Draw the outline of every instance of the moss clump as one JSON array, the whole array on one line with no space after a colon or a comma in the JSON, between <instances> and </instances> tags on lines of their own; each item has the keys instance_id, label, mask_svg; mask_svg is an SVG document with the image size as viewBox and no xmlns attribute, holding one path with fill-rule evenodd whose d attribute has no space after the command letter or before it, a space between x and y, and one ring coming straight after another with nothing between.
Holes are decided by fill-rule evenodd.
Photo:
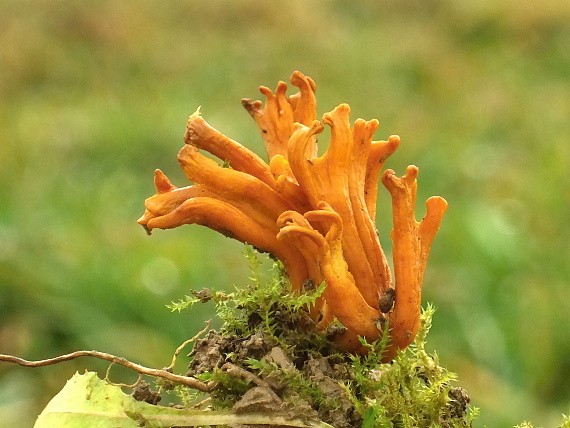
<instances>
[{"instance_id":1,"label":"moss clump","mask_svg":"<svg viewBox=\"0 0 570 428\"><path fill-rule=\"evenodd\" d=\"M331 331L317 331L315 324L308 315L306 309L323 292L323 285L301 294L290 292L290 285L279 263L275 263L270 278L264 279L260 273L258 255L247 246L246 253L252 269L251 285L231 293L202 290L173 305L173 309L181 310L197 302L214 301L217 313L224 322L220 331L212 330L194 345L188 375L215 382L209 403L215 408L233 407L234 411L246 412L250 409L304 417L308 420L319 419L336 428L353 427L469 427L478 410L469 406L469 398L463 389L455 386L456 376L440 366L436 355L430 355L425 350L425 342L434 310L430 305L423 311L421 328L413 345L400 353L393 362L386 364L380 362L388 341L388 335L373 343L362 343L370 349L366 356L350 355L340 352L327 336L343 326L331 326Z\"/></svg>"},{"instance_id":2,"label":"moss clump","mask_svg":"<svg viewBox=\"0 0 570 428\"><path fill-rule=\"evenodd\" d=\"M558 426L558 428L570 428L570 416L569 416L562 414L563 421L561 425ZM515 428L534 428L534 426L529 422L524 422L521 424L516 426Z\"/></svg>"}]
</instances>

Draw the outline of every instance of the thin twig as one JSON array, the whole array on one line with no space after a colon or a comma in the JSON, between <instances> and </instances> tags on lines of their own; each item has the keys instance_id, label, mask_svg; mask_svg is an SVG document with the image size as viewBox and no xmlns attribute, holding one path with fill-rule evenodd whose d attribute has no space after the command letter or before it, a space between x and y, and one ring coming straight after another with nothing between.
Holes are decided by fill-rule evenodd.
<instances>
[{"instance_id":1,"label":"thin twig","mask_svg":"<svg viewBox=\"0 0 570 428\"><path fill-rule=\"evenodd\" d=\"M194 406L193 404L193 409L199 409L206 404L211 401L212 401L212 398L210 397L208 397L206 398L198 403L197 402Z\"/></svg>"},{"instance_id":2,"label":"thin twig","mask_svg":"<svg viewBox=\"0 0 570 428\"><path fill-rule=\"evenodd\" d=\"M105 380L108 383L113 386L124 387L124 388L133 389L137 387L141 382L143 380L142 375L141 373L138 373L138 378L136 382L132 384L116 383L112 382L109 377L111 369L114 364L115 363L110 363L106 371Z\"/></svg>"},{"instance_id":3,"label":"thin twig","mask_svg":"<svg viewBox=\"0 0 570 428\"><path fill-rule=\"evenodd\" d=\"M225 363L221 368L221 370L225 371L230 374L234 376L238 377L244 380L249 380L258 386L265 387L269 387L268 383L254 374L232 363Z\"/></svg>"},{"instance_id":4,"label":"thin twig","mask_svg":"<svg viewBox=\"0 0 570 428\"><path fill-rule=\"evenodd\" d=\"M0 354L0 361L16 364L27 367L41 367L51 365L85 356L92 357L114 363L136 371L146 375L162 378L176 383L185 385L203 392L209 392L211 389L209 385L195 378L191 377L177 375L163 369L154 369L145 367L129 361L124 358L115 356L110 354L97 351L85 351L74 352L49 359L34 361L29 361L15 356Z\"/></svg>"},{"instance_id":5,"label":"thin twig","mask_svg":"<svg viewBox=\"0 0 570 428\"><path fill-rule=\"evenodd\" d=\"M201 336L210 328L211 324L211 320L207 320L209 321L206 321L206 327L195 335L193 338L187 340L180 345L176 350L173 356L171 364L164 370L168 371L172 371L176 362L176 360L178 356L187 345L195 341Z\"/></svg>"}]
</instances>

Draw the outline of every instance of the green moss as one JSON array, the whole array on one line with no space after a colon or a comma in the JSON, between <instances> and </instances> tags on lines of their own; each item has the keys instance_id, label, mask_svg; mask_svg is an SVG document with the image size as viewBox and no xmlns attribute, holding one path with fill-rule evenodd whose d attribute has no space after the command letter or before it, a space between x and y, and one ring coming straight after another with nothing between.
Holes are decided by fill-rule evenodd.
<instances>
[{"instance_id":1,"label":"green moss","mask_svg":"<svg viewBox=\"0 0 570 428\"><path fill-rule=\"evenodd\" d=\"M210 332L206 338L196 344L189 373L209 381L216 381L218 385L212 394L215 408L231 407L240 400L245 392L257 383L270 386L284 404L284 408L303 409L336 427L469 427L478 410L469 405L469 398L463 389L456 387L457 376L440 366L437 355L426 352L425 344L434 310L429 304L422 314L420 329L413 345L399 353L393 362L386 364L381 363L381 357L389 341L388 333L374 343L362 343L370 349L365 356L349 355L340 352L325 332L317 331L315 323L308 317L307 308L323 293L324 285L302 293L292 293L286 276L279 262L275 262L270 276L266 278L261 274L259 257L251 247L246 247L246 256L251 267L250 286L228 293L205 290L193 293L172 306L172 310L181 310L199 302L214 300L217 314L224 322L220 332ZM251 378L236 378L235 374L221 369L226 362L245 370ZM274 357L275 349L279 350L279 358Z\"/></svg>"},{"instance_id":2,"label":"green moss","mask_svg":"<svg viewBox=\"0 0 570 428\"><path fill-rule=\"evenodd\" d=\"M565 414L562 414L563 421L561 425L558 426L558 428L570 428L570 416L566 416ZM515 428L533 428L534 426L529 422L526 422L526 421L521 424L516 426Z\"/></svg>"},{"instance_id":3,"label":"green moss","mask_svg":"<svg viewBox=\"0 0 570 428\"><path fill-rule=\"evenodd\" d=\"M468 427L477 414L477 409L469 406L469 398L463 389L454 386L458 376L440 366L436 354L430 355L425 350L425 342L434 311L433 307L428 305L421 315L421 326L413 344L399 353L395 360L389 364L377 363L380 349L372 344L368 355L353 357L353 368L355 375L355 380L351 389L356 391L355 397L358 410L366 416L364 426L393 427Z\"/></svg>"},{"instance_id":4,"label":"green moss","mask_svg":"<svg viewBox=\"0 0 570 428\"><path fill-rule=\"evenodd\" d=\"M202 374L199 378L205 381L212 381L217 383L216 388L210 393L213 405L217 408L229 408L242 397L247 390L251 388L251 384L246 380L233 376L217 368L211 372Z\"/></svg>"}]
</instances>

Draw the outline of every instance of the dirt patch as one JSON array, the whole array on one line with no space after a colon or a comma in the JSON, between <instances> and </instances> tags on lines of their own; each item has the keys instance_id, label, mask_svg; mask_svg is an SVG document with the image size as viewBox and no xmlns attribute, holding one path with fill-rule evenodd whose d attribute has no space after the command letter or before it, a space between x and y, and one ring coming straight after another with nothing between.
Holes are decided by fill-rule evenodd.
<instances>
[{"instance_id":1,"label":"dirt patch","mask_svg":"<svg viewBox=\"0 0 570 428\"><path fill-rule=\"evenodd\" d=\"M138 401L143 401L155 405L161 401L161 397L159 393L151 390L148 382L141 380L135 387L131 395L134 399Z\"/></svg>"}]
</instances>

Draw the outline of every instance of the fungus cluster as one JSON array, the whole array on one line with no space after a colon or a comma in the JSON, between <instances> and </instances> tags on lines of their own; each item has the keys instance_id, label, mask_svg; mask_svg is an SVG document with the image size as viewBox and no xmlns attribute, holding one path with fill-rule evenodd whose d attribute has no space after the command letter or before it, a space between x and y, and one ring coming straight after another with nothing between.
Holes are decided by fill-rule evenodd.
<instances>
[{"instance_id":1,"label":"fungus cluster","mask_svg":"<svg viewBox=\"0 0 570 428\"><path fill-rule=\"evenodd\" d=\"M391 170L382 171L385 161L399 147L399 136L390 136L387 141L373 141L378 121L357 119L352 126L349 119L350 107L343 103L316 121L315 82L296 70L289 80L299 91L287 97L287 84L280 81L275 92L263 86L259 89L266 98L265 104L245 98L242 103L259 127L268 155L268 163L239 143L227 137L206 123L198 111L190 116L184 138L185 144L178 154L179 164L193 185L180 188L174 186L160 170L156 170L154 180L157 193L145 201L146 212L138 221L149 232L156 228L167 229L186 224L200 224L272 254L282 262L296 292L311 284L326 283L324 292L309 313L322 328L336 319L345 327L333 340L348 352L364 352L359 336L370 342L381 337L383 327L389 325L391 341L383 361L392 360L398 348L403 349L413 341L419 326L422 281L430 247L448 205L442 197L428 198L426 216L418 223L414 214L418 168L410 165L401 178ZM392 273L380 244L375 223L377 185L379 178L391 194L393 216L392 247L394 272ZM317 153L317 136L327 125L331 130L330 144L320 158ZM200 152L208 152L221 160L224 166Z\"/></svg>"}]
</instances>

